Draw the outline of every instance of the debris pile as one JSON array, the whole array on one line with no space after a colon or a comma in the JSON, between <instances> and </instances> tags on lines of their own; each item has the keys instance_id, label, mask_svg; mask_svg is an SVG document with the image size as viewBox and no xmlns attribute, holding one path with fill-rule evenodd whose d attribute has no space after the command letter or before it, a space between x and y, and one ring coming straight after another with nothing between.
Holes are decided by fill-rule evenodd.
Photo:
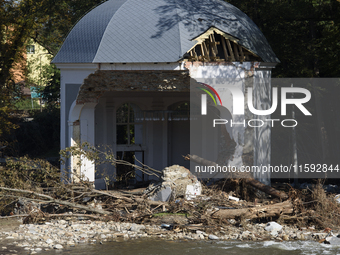
<instances>
[{"instance_id":1,"label":"debris pile","mask_svg":"<svg viewBox=\"0 0 340 255\"><path fill-rule=\"evenodd\" d=\"M276 188L260 184L251 179L237 179L231 178L218 181L208 187L203 184L187 169L181 166L175 165L164 169L159 182L150 185L146 188L142 188L131 190L95 190L92 184L84 181L79 183L67 184L60 182L60 178L50 178L52 185L43 184L39 187L35 181L29 187L27 182L10 186L10 182L0 185L0 196L5 217L24 217L24 223L43 223L54 220L76 221L80 219L85 220L94 220L130 223L136 223L144 225L155 225L161 228L160 233L176 233L189 238L187 233L193 233L190 238L202 238L202 231L206 233L205 237L215 241L229 228L243 228L242 240L249 238L258 238L250 233L253 224L262 224L260 230L268 236L274 236L283 240L291 240L300 239L297 234L306 236L309 231L308 226L315 226L315 231L309 235L329 227L336 231L340 223L340 204L336 201L335 194L327 193L323 185L318 183L301 190L295 189L288 184ZM307 232L301 233L296 230L293 234L286 227L286 223L299 229L306 228ZM328 238L325 242L338 242L336 238ZM261 190L263 194L259 197L256 190ZM228 239L234 239L232 231ZM325 233L322 238L330 237ZM48 180L46 173L43 180Z\"/></svg>"}]
</instances>

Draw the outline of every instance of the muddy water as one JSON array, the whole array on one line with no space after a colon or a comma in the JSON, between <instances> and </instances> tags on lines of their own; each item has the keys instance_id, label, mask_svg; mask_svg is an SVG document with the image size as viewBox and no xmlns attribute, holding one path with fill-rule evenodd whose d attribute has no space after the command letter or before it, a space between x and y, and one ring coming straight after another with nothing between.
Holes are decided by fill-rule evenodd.
<instances>
[{"instance_id":1,"label":"muddy water","mask_svg":"<svg viewBox=\"0 0 340 255\"><path fill-rule=\"evenodd\" d=\"M332 247L328 245L308 241L282 242L267 241L263 242L228 242L226 241L216 242L198 241L200 242L190 241L174 241L152 240L128 240L130 241L111 242L100 245L101 244L91 245L79 245L56 252L55 250L47 251L43 251L43 254L56 254L61 255L65 254L80 255L90 255L94 254L107 255L133 255L137 254L142 255L170 255L177 254L182 255L186 254L205 255L222 255L230 254L269 255L276 254L280 255L311 254L340 254L340 247Z\"/></svg>"}]
</instances>

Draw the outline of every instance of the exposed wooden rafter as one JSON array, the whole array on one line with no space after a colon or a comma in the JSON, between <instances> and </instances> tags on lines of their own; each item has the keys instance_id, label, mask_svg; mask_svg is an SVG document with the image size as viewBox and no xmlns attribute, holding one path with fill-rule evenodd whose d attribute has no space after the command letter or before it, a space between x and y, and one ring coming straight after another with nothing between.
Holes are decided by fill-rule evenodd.
<instances>
[{"instance_id":1,"label":"exposed wooden rafter","mask_svg":"<svg viewBox=\"0 0 340 255\"><path fill-rule=\"evenodd\" d=\"M239 39L236 38L217 29L217 28L212 27L204 33L193 40L197 41L196 45L188 51L189 54L188 61L216 62L232 62L257 61L261 61L261 58L239 44Z\"/></svg>"}]
</instances>

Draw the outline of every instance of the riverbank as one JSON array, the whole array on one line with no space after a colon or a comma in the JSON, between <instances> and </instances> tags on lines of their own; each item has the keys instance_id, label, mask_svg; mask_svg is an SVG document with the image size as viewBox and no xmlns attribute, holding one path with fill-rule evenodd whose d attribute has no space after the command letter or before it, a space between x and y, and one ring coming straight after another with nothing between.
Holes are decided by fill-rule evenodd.
<instances>
[{"instance_id":1,"label":"riverbank","mask_svg":"<svg viewBox=\"0 0 340 255\"><path fill-rule=\"evenodd\" d=\"M238 241L272 241L277 242L297 240L307 240L317 242L327 236L327 233L317 230L313 227L300 229L296 227L282 226L282 230L268 230L266 223L253 223L242 226L231 225L211 228L207 226L191 225L177 225L163 224L155 225L128 223L110 221L106 222L102 221L82 220L53 220L40 224L20 224L16 218L17 223L2 229L0 236L0 240L2 244L6 243L6 246L1 247L0 253L6 252L7 254L11 253L7 246L17 247L16 251L23 250L32 254L55 249L61 250L76 246L80 244L101 244L109 241L120 240L151 239L174 240Z\"/></svg>"}]
</instances>

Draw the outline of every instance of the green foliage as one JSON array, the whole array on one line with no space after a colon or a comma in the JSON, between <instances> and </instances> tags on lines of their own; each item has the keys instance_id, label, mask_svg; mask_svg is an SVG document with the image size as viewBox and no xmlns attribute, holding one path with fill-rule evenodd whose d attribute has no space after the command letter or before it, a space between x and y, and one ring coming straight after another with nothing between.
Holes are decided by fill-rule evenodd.
<instances>
[{"instance_id":1,"label":"green foliage","mask_svg":"<svg viewBox=\"0 0 340 255\"><path fill-rule=\"evenodd\" d=\"M281 62L273 71L273 77L340 77L340 66L338 62L340 51L340 2L335 0L318 1L306 0L300 0L292 1L288 0L254 1L247 1L229 0L229 2L239 8L249 16L263 32L273 50Z\"/></svg>"},{"instance_id":2,"label":"green foliage","mask_svg":"<svg viewBox=\"0 0 340 255\"><path fill-rule=\"evenodd\" d=\"M45 47L52 55L56 54L63 42L66 37L72 28L80 18L81 18L89 11L93 8L106 0L63 0L57 1L45 0L45 4L44 7L46 11L46 19L43 26L39 27L33 31L32 38L41 45Z\"/></svg>"},{"instance_id":3,"label":"green foliage","mask_svg":"<svg viewBox=\"0 0 340 255\"><path fill-rule=\"evenodd\" d=\"M50 106L54 107L58 105L59 100L60 96L60 70L56 68L57 67L53 64L49 65L46 65L43 70L43 76L47 77L48 81L46 86L41 90L43 100Z\"/></svg>"},{"instance_id":4,"label":"green foliage","mask_svg":"<svg viewBox=\"0 0 340 255\"><path fill-rule=\"evenodd\" d=\"M34 190L45 187L49 187L56 186L56 184L60 183L60 170L49 163L48 161L39 159L31 159L27 157L22 157L18 158L7 158L5 167L0 171L0 185L10 188L23 189L30 190Z\"/></svg>"},{"instance_id":5,"label":"green foliage","mask_svg":"<svg viewBox=\"0 0 340 255\"><path fill-rule=\"evenodd\" d=\"M9 133L12 129L17 127L12 121L10 115L14 109L13 98L20 97L20 91L17 90L13 77L13 68L21 68L23 73L27 72L23 54L26 50L26 43L31 39L43 46L52 54L56 54L64 39L76 21L90 9L103 1L95 0L89 0L85 1L75 0L63 0L59 1L43 0L22 0L18 1L14 0L0 1L0 136ZM59 73L54 66L44 67L44 78L50 79L48 85L43 92L43 96L48 102L52 104L57 101L59 94Z\"/></svg>"},{"instance_id":6,"label":"green foliage","mask_svg":"<svg viewBox=\"0 0 340 255\"><path fill-rule=\"evenodd\" d=\"M40 106L38 102L38 99L22 99L20 100L16 100L14 107L18 110L29 110L40 109Z\"/></svg>"},{"instance_id":7,"label":"green foliage","mask_svg":"<svg viewBox=\"0 0 340 255\"><path fill-rule=\"evenodd\" d=\"M27 155L31 157L42 157L50 151L55 151L55 148L59 148L60 136L60 112L59 108L45 107L42 112L38 111L31 112L32 121L19 123L20 128L12 132L10 136L6 136L7 140L14 141L6 150L6 155L11 156L20 156ZM58 152L54 156L58 157Z\"/></svg>"}]
</instances>

